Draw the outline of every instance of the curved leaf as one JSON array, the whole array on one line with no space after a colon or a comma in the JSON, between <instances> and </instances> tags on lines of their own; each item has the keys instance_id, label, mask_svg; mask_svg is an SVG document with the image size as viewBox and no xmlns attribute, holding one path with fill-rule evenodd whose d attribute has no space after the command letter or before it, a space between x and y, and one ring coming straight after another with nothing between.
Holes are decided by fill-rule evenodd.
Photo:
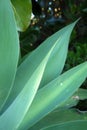
<instances>
[{"instance_id":1,"label":"curved leaf","mask_svg":"<svg viewBox=\"0 0 87 130\"><path fill-rule=\"evenodd\" d=\"M8 107L20 92L26 83L29 78L30 78L32 74L35 70L42 60L47 54L54 45L55 45L55 46L50 56L50 60L49 58L46 69L43 76L43 80L40 86L42 86L47 83L51 80L53 79L60 74L63 68L65 61L67 53L68 45L70 34L72 30L76 23L77 22L75 22L71 24L59 31L50 37L40 45L37 49L30 53L30 54L22 63L19 67L17 73L13 88L8 100L3 111ZM64 42L65 40L65 44Z\"/></svg>"},{"instance_id":2,"label":"curved leaf","mask_svg":"<svg viewBox=\"0 0 87 130\"><path fill-rule=\"evenodd\" d=\"M87 90L85 89L80 88L70 97L72 98L70 98L66 101L59 106L61 107L58 107L58 110L61 110L62 108L62 110L73 107L74 106L76 106L79 101L79 100L83 100L87 99Z\"/></svg>"},{"instance_id":3,"label":"curved leaf","mask_svg":"<svg viewBox=\"0 0 87 130\"><path fill-rule=\"evenodd\" d=\"M37 123L29 129L27 130L41 130L43 128L54 125L62 123L65 123L69 121L85 120L87 121L87 113L81 114L75 109L69 109L67 110L55 110L49 114Z\"/></svg>"},{"instance_id":4,"label":"curved leaf","mask_svg":"<svg viewBox=\"0 0 87 130\"><path fill-rule=\"evenodd\" d=\"M55 46L53 46L46 56L38 66L24 86L23 89L13 102L5 112L1 115L0 120L0 129L3 130L14 130L19 128L22 121L30 106L36 93L40 83L45 67L51 53L54 47ZM11 119L11 123L10 121Z\"/></svg>"},{"instance_id":5,"label":"curved leaf","mask_svg":"<svg viewBox=\"0 0 87 130\"><path fill-rule=\"evenodd\" d=\"M32 11L31 0L11 0L13 7L14 12L17 25L18 30L21 31L25 31L27 27L28 27L30 23L31 13Z\"/></svg>"},{"instance_id":6,"label":"curved leaf","mask_svg":"<svg viewBox=\"0 0 87 130\"><path fill-rule=\"evenodd\" d=\"M87 99L87 89L84 89L80 88L79 90L78 88L77 94L80 100L83 100Z\"/></svg>"},{"instance_id":7,"label":"curved leaf","mask_svg":"<svg viewBox=\"0 0 87 130\"><path fill-rule=\"evenodd\" d=\"M11 7L10 0L5 0L7 1L0 0L0 110L1 110L3 106L6 101L12 87L15 76L16 71L17 67L18 60L19 56L19 45L18 34L16 30L16 28L13 12Z\"/></svg>"},{"instance_id":8,"label":"curved leaf","mask_svg":"<svg viewBox=\"0 0 87 130\"><path fill-rule=\"evenodd\" d=\"M78 121L74 121L65 123L58 124L51 126L50 126L46 128L40 129L43 130L87 130L87 121L82 120L84 121L79 120Z\"/></svg>"},{"instance_id":9,"label":"curved leaf","mask_svg":"<svg viewBox=\"0 0 87 130\"><path fill-rule=\"evenodd\" d=\"M74 27L78 20L73 23L67 26L60 30L48 39L48 41L46 41L50 46L51 42L53 43L58 42L58 43L57 47L56 45L51 55L45 70L40 86L41 87L42 87L48 83L52 80L60 75L62 71L65 64L66 59L68 50L69 41L71 33ZM44 47L43 49L45 49Z\"/></svg>"},{"instance_id":10,"label":"curved leaf","mask_svg":"<svg viewBox=\"0 0 87 130\"><path fill-rule=\"evenodd\" d=\"M55 108L59 106L69 98L80 86L83 82L87 76L87 62L86 62L82 64L81 64L66 72L48 84L43 88L38 91L31 106L24 119L22 123L20 128L21 130L26 129L29 127L31 127L33 125L45 116L50 112L55 109Z\"/></svg>"}]
</instances>

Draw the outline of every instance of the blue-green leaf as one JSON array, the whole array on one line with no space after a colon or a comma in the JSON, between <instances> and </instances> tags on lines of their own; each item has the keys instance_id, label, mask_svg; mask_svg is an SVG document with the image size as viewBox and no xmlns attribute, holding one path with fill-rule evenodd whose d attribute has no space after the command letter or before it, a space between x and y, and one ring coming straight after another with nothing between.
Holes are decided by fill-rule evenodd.
<instances>
[{"instance_id":1,"label":"blue-green leaf","mask_svg":"<svg viewBox=\"0 0 87 130\"><path fill-rule=\"evenodd\" d=\"M18 60L19 56L19 45L18 34L16 30L16 26L14 17L10 2L10 0L5 0L7 1L0 0L0 110L1 110L3 106L6 101L9 94L11 90L15 76L16 71L17 67Z\"/></svg>"},{"instance_id":2,"label":"blue-green leaf","mask_svg":"<svg viewBox=\"0 0 87 130\"><path fill-rule=\"evenodd\" d=\"M79 90L78 88L77 94L80 100L83 100L87 99L87 89L84 89L80 88Z\"/></svg>"},{"instance_id":3,"label":"blue-green leaf","mask_svg":"<svg viewBox=\"0 0 87 130\"><path fill-rule=\"evenodd\" d=\"M51 126L50 126L46 128L42 128L41 130L87 130L87 121L81 120L77 120L79 121L73 121L65 123L58 124Z\"/></svg>"},{"instance_id":4,"label":"blue-green leaf","mask_svg":"<svg viewBox=\"0 0 87 130\"><path fill-rule=\"evenodd\" d=\"M78 109L66 109L68 110L64 109L66 110L54 110L54 111L50 113L45 117L37 123L34 125L29 129L27 130L41 130L43 128L54 125L62 123L65 123L69 121L85 120L87 121L87 112L83 114L80 113L76 110Z\"/></svg>"},{"instance_id":5,"label":"blue-green leaf","mask_svg":"<svg viewBox=\"0 0 87 130\"><path fill-rule=\"evenodd\" d=\"M48 60L52 51L55 46L55 44L50 50L46 56L45 58L44 56L44 58L40 64L32 74L31 76L25 84L21 92L20 93L9 107L1 116L0 119L0 129L3 130L14 130L19 128L21 123L29 108L33 100L39 86L44 70ZM26 77L27 79L27 74ZM11 119L11 123L10 121Z\"/></svg>"},{"instance_id":6,"label":"blue-green leaf","mask_svg":"<svg viewBox=\"0 0 87 130\"><path fill-rule=\"evenodd\" d=\"M51 45L51 44L56 42L58 43L57 46L56 45L51 55L45 70L40 86L41 87L42 87L48 83L52 80L60 75L62 71L65 64L66 59L68 50L69 41L71 33L75 25L78 20L73 23L60 30L48 39L46 40L48 41L44 41L46 42L42 44L47 44ZM47 47L43 48L44 49Z\"/></svg>"},{"instance_id":7,"label":"blue-green leaf","mask_svg":"<svg viewBox=\"0 0 87 130\"><path fill-rule=\"evenodd\" d=\"M30 53L29 57L28 55L27 58L22 63L19 67L17 72L14 84L12 91L6 104L4 110L8 107L20 92L26 83L29 78L30 78L32 74L36 69L37 67L45 56L46 56L50 49L55 45L55 46L50 56L50 60L49 58L46 68L46 69L43 76L41 85L39 86L42 86L47 83L51 80L58 76L61 72L63 68L65 61L67 53L69 38L72 30L76 23L77 22L75 22L71 24L59 31L50 37L40 45L37 49Z\"/></svg>"},{"instance_id":8,"label":"blue-green leaf","mask_svg":"<svg viewBox=\"0 0 87 130\"><path fill-rule=\"evenodd\" d=\"M83 62L85 63L81 64L74 68L66 72L54 80L52 81L44 87L38 91L31 106L24 119L20 128L23 129L27 129L27 128L32 126L33 125L46 115L57 107L61 105L64 102L71 96L74 94L74 93L80 86L83 82L87 76L87 62Z\"/></svg>"},{"instance_id":9,"label":"blue-green leaf","mask_svg":"<svg viewBox=\"0 0 87 130\"><path fill-rule=\"evenodd\" d=\"M60 105L60 107L58 107L58 110L61 110L62 108L62 110L73 107L74 106L76 106L79 101L79 100L83 100L87 99L87 90L85 89L79 88L69 99Z\"/></svg>"}]
</instances>

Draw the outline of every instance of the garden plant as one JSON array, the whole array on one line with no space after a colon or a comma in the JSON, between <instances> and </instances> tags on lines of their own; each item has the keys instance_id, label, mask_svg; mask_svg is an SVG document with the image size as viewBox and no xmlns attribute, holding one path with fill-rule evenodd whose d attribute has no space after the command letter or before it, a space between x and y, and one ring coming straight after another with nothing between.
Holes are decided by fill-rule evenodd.
<instances>
[{"instance_id":1,"label":"garden plant","mask_svg":"<svg viewBox=\"0 0 87 130\"><path fill-rule=\"evenodd\" d=\"M5 0L7 1L0 0L0 130L69 130L67 129L74 130L87 130L87 113L81 113L77 108L73 108L79 101L87 98L87 90L79 88L85 80L87 76L87 61L80 64L63 73L62 73L65 63L68 51L69 41L71 33L78 20L65 27L54 34L48 38L38 47L30 53L23 58L21 58L21 54L19 40L19 35L18 31L24 31L28 26L31 12L31 2L28 0L23 1L19 0ZM23 14L24 10L29 13ZM26 17L26 20L23 19Z\"/></svg>"}]
</instances>

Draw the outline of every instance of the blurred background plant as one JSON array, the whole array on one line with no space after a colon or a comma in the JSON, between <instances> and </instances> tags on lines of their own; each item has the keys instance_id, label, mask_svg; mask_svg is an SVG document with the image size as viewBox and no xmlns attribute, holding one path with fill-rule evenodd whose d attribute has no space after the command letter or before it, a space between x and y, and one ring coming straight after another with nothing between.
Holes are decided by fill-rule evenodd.
<instances>
[{"instance_id":1,"label":"blurred background plant","mask_svg":"<svg viewBox=\"0 0 87 130\"><path fill-rule=\"evenodd\" d=\"M38 46L47 38L54 33L65 26L74 21L80 17L81 18L76 27L73 31L70 41L69 50L67 57L67 60L65 65L64 70L65 71L83 62L83 61L87 61L87 21L87 0L47 0L32 0L32 13L30 26L28 28L25 32L20 33L20 40L21 52L22 56L23 56L35 49ZM87 100L85 100L85 103L81 102L80 103L77 107L80 107L78 108L84 110L86 109L87 111ZM81 87L87 90L87 79Z\"/></svg>"},{"instance_id":2,"label":"blurred background plant","mask_svg":"<svg viewBox=\"0 0 87 130\"><path fill-rule=\"evenodd\" d=\"M70 23L74 21L78 18L81 17L81 19L76 28L74 31L73 36L71 39L72 40L74 44L70 45L73 46L79 39L79 43L82 39L83 43L87 36L86 32L87 30L87 12L86 8L87 2L86 0L76 0L78 1L72 0L45 0L47 1L41 0L32 0L32 12L31 23L29 27L26 31L26 32L20 34L21 44L22 55L23 55L35 48L40 44L48 37L54 33L61 28Z\"/></svg>"}]
</instances>

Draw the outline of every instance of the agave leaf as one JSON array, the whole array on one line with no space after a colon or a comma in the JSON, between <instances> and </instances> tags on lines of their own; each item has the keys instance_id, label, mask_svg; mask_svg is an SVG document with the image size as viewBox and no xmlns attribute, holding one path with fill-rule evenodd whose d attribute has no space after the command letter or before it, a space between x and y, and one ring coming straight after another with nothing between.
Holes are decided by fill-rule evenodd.
<instances>
[{"instance_id":1,"label":"agave leaf","mask_svg":"<svg viewBox=\"0 0 87 130\"><path fill-rule=\"evenodd\" d=\"M18 129L19 125L20 127L20 123L21 123L31 104L36 93L40 83L45 67L50 55L52 51L55 46L55 44L50 50L46 56L38 66L32 75L29 79L24 86L23 90L20 93L9 107L1 116L0 119L0 129L3 130L13 130ZM10 121L11 119L11 123Z\"/></svg>"},{"instance_id":2,"label":"agave leaf","mask_svg":"<svg viewBox=\"0 0 87 130\"><path fill-rule=\"evenodd\" d=\"M66 59L68 50L69 41L71 33L74 27L78 20L73 23L67 26L59 31L49 38L46 44L48 43L49 45L52 41L52 43L58 42L58 44L59 45L55 46L53 53L51 55L45 70L40 86L41 87L42 87L48 83L52 80L60 75L62 71L65 64ZM59 38L59 42L58 40Z\"/></svg>"},{"instance_id":3,"label":"agave leaf","mask_svg":"<svg viewBox=\"0 0 87 130\"><path fill-rule=\"evenodd\" d=\"M87 99L87 90L85 89L79 88L69 99L64 102L57 108L54 110L56 111L68 109L77 105L79 101L79 100L83 100ZM81 110L80 112L82 112Z\"/></svg>"},{"instance_id":4,"label":"agave leaf","mask_svg":"<svg viewBox=\"0 0 87 130\"><path fill-rule=\"evenodd\" d=\"M19 45L18 34L16 30L16 28L13 12L11 7L10 0L5 0L7 1L0 0L0 110L1 110L3 106L6 101L12 87L15 76L16 71L18 62L19 54Z\"/></svg>"},{"instance_id":5,"label":"agave leaf","mask_svg":"<svg viewBox=\"0 0 87 130\"><path fill-rule=\"evenodd\" d=\"M60 105L61 106L56 109L61 110L62 109L63 110L71 107L76 106L79 101L79 100L83 100L87 99L87 90L85 89L79 88L69 99Z\"/></svg>"},{"instance_id":6,"label":"agave leaf","mask_svg":"<svg viewBox=\"0 0 87 130\"><path fill-rule=\"evenodd\" d=\"M81 120L77 120L79 121L73 121L65 123L58 124L51 126L50 126L46 128L42 128L41 130L87 130L87 121Z\"/></svg>"},{"instance_id":7,"label":"agave leaf","mask_svg":"<svg viewBox=\"0 0 87 130\"><path fill-rule=\"evenodd\" d=\"M59 31L50 37L40 45L37 49L30 53L29 57L28 55L27 57L22 63L19 67L17 72L14 84L12 91L4 108L3 111L8 107L20 92L28 80L31 76L34 71L35 71L37 67L45 56L46 56L50 49L55 45L55 46L50 56L50 60L49 58L46 69L44 73L43 78L44 83L40 83L42 84L44 84L40 86L42 86L50 81L51 80L53 79L60 74L63 68L65 61L67 53L69 38L72 30L76 23L77 22L75 22L71 24Z\"/></svg>"},{"instance_id":8,"label":"agave leaf","mask_svg":"<svg viewBox=\"0 0 87 130\"><path fill-rule=\"evenodd\" d=\"M80 100L84 100L87 99L87 90L85 89L80 88L79 90L78 88L77 94Z\"/></svg>"},{"instance_id":9,"label":"agave leaf","mask_svg":"<svg viewBox=\"0 0 87 130\"><path fill-rule=\"evenodd\" d=\"M56 109L61 110L67 109L73 107L77 105L80 99L79 99L78 95L74 94L74 95L69 98L69 99L64 102Z\"/></svg>"},{"instance_id":10,"label":"agave leaf","mask_svg":"<svg viewBox=\"0 0 87 130\"><path fill-rule=\"evenodd\" d=\"M13 7L14 12L17 25L18 30L21 31L25 31L27 27L28 27L30 23L31 13L32 11L31 0L11 0Z\"/></svg>"},{"instance_id":11,"label":"agave leaf","mask_svg":"<svg viewBox=\"0 0 87 130\"><path fill-rule=\"evenodd\" d=\"M37 123L29 129L27 130L41 130L43 128L54 125L62 123L65 123L69 121L83 120L87 120L87 113L81 114L75 109L69 109L67 110L55 110L49 114Z\"/></svg>"},{"instance_id":12,"label":"agave leaf","mask_svg":"<svg viewBox=\"0 0 87 130\"><path fill-rule=\"evenodd\" d=\"M74 94L74 93L80 86L83 82L87 76L87 62L83 62L85 63L81 64L66 72L54 80L38 91L31 106L24 119L21 125L20 129L23 130L21 129L26 129L32 126L33 125L45 116L50 112L67 100L68 98Z\"/></svg>"}]
</instances>

